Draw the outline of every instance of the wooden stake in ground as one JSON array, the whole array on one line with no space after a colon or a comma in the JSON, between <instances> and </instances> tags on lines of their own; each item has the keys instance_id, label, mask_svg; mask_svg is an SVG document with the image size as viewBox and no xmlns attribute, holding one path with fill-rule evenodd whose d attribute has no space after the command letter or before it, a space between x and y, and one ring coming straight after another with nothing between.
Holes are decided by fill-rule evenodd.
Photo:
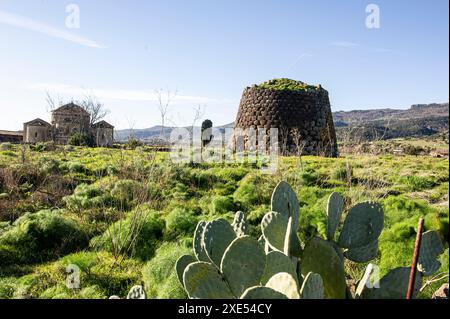
<instances>
[{"instance_id":1,"label":"wooden stake in ground","mask_svg":"<svg viewBox=\"0 0 450 319\"><path fill-rule=\"evenodd\" d=\"M418 260L419 259L420 249L422 237L424 223L424 219L420 218L419 220L417 233L414 251L411 269L408 288L406 299L412 299L413 294L415 285L415 281L416 277Z\"/></svg>"}]
</instances>

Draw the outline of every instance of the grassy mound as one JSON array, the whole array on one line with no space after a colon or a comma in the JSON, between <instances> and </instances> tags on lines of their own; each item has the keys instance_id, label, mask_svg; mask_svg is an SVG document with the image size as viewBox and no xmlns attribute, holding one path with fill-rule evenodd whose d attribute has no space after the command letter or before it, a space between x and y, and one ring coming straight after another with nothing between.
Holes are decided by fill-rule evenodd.
<instances>
[{"instance_id":1,"label":"grassy mound","mask_svg":"<svg viewBox=\"0 0 450 319\"><path fill-rule=\"evenodd\" d=\"M262 83L256 86L260 88L265 88L265 89L281 91L281 90L296 91L318 91L321 89L320 86L315 86L307 84L303 82L285 78L279 78L277 79L273 79Z\"/></svg>"}]
</instances>

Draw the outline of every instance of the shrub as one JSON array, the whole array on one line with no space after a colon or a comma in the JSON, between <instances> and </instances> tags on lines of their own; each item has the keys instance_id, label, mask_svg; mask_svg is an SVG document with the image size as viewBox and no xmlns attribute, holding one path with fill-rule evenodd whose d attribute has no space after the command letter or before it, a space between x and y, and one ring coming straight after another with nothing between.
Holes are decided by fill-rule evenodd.
<instances>
[{"instance_id":1,"label":"shrub","mask_svg":"<svg viewBox=\"0 0 450 319\"><path fill-rule=\"evenodd\" d=\"M166 222L166 227L168 234L191 234L195 229L198 221L198 217L193 214L195 213L185 208L177 207L171 211L165 218Z\"/></svg>"},{"instance_id":2,"label":"shrub","mask_svg":"<svg viewBox=\"0 0 450 319\"><path fill-rule=\"evenodd\" d=\"M255 207L259 205L266 204L270 202L271 192L275 185L273 180L271 180L269 176L261 175L257 173L250 173L241 180L237 189L233 195L234 202L239 206L235 208L245 211L251 211Z\"/></svg>"},{"instance_id":3,"label":"shrub","mask_svg":"<svg viewBox=\"0 0 450 319\"><path fill-rule=\"evenodd\" d=\"M145 144L141 141L133 137L131 138L129 138L125 146L127 150L128 149L130 150L134 150L138 147L140 147L144 145Z\"/></svg>"},{"instance_id":4,"label":"shrub","mask_svg":"<svg viewBox=\"0 0 450 319\"><path fill-rule=\"evenodd\" d=\"M111 196L122 206L126 208L130 208L139 203L139 202L143 202L147 199L148 195L148 189L142 183L132 180L118 180L111 191Z\"/></svg>"},{"instance_id":5,"label":"shrub","mask_svg":"<svg viewBox=\"0 0 450 319\"><path fill-rule=\"evenodd\" d=\"M3 278L0 278L0 299L9 299L13 298L16 285L16 279L11 277L7 277Z\"/></svg>"},{"instance_id":6,"label":"shrub","mask_svg":"<svg viewBox=\"0 0 450 319\"><path fill-rule=\"evenodd\" d=\"M235 206L233 200L233 198L229 196L216 196L212 198L211 202L211 206L210 210L212 214L224 214L235 210Z\"/></svg>"},{"instance_id":7,"label":"shrub","mask_svg":"<svg viewBox=\"0 0 450 319\"><path fill-rule=\"evenodd\" d=\"M114 206L114 200L109 191L107 186L101 186L97 184L90 185L84 184L80 184L75 190L73 195L67 196L63 198L63 201L66 205L67 209L79 212L83 210L94 208L99 208L110 207Z\"/></svg>"},{"instance_id":8,"label":"shrub","mask_svg":"<svg viewBox=\"0 0 450 319\"><path fill-rule=\"evenodd\" d=\"M50 260L83 248L87 246L88 240L86 232L75 222L63 216L62 211L53 211L45 210L33 214L29 213L16 220L11 228L5 231L0 237L0 264L6 265L16 263L32 263Z\"/></svg>"},{"instance_id":9,"label":"shrub","mask_svg":"<svg viewBox=\"0 0 450 319\"><path fill-rule=\"evenodd\" d=\"M69 139L68 144L72 146L84 146L93 147L95 144L94 140L92 136L93 135L82 133L74 133Z\"/></svg>"},{"instance_id":10,"label":"shrub","mask_svg":"<svg viewBox=\"0 0 450 319\"><path fill-rule=\"evenodd\" d=\"M421 190L433 188L436 184L436 183L433 179L425 177L419 176L411 175L405 177L401 179L401 182L409 186L412 191L421 191Z\"/></svg>"},{"instance_id":11,"label":"shrub","mask_svg":"<svg viewBox=\"0 0 450 319\"><path fill-rule=\"evenodd\" d=\"M7 151L12 150L13 146L12 143L8 142L3 142L5 143L1 143L0 146L0 151Z\"/></svg>"},{"instance_id":12,"label":"shrub","mask_svg":"<svg viewBox=\"0 0 450 319\"><path fill-rule=\"evenodd\" d=\"M52 263L36 267L34 271L30 274L19 278L15 283L14 298L22 298L28 296L33 296L34 298L53 299L69 298L72 299L104 299L112 295L126 296L130 286L140 283L140 269L141 265L137 262L129 259L122 259L119 261L110 254L105 252L96 253L94 252L80 252L63 257L59 260ZM80 276L81 290L69 290L64 284L67 276L66 269L68 265L75 265L79 267L80 271Z\"/></svg>"},{"instance_id":13,"label":"shrub","mask_svg":"<svg viewBox=\"0 0 450 319\"><path fill-rule=\"evenodd\" d=\"M146 264L142 269L143 279L148 298L171 299L185 299L187 296L178 280L175 268L175 263L180 256L190 253L190 249L185 246L175 243L171 243L169 242L162 245L156 252L155 257Z\"/></svg>"},{"instance_id":14,"label":"shrub","mask_svg":"<svg viewBox=\"0 0 450 319\"><path fill-rule=\"evenodd\" d=\"M334 169L331 174L331 178L335 180L346 182L352 179L353 175L353 168L351 167L347 167L347 165L343 164L345 165L341 165Z\"/></svg>"},{"instance_id":15,"label":"shrub","mask_svg":"<svg viewBox=\"0 0 450 319\"><path fill-rule=\"evenodd\" d=\"M152 211L145 208L138 208L132 212L123 220L117 222L112 225L101 235L92 239L90 245L95 248L113 253L114 256L123 255L137 258L144 261L153 257L155 250L163 236L163 232L165 227L165 223L158 212Z\"/></svg>"}]
</instances>

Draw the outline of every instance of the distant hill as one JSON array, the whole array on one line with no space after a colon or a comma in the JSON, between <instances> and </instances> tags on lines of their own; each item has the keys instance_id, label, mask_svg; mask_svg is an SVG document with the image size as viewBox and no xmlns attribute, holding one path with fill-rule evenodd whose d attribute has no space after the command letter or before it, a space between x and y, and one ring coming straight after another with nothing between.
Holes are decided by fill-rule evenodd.
<instances>
[{"instance_id":1,"label":"distant hill","mask_svg":"<svg viewBox=\"0 0 450 319\"><path fill-rule=\"evenodd\" d=\"M348 138L366 141L377 139L387 139L403 137L414 137L427 136L448 131L449 127L449 103L444 103L438 104L417 104L406 110L388 109L359 110L344 112L342 111L333 113L334 122L339 140L349 139Z\"/></svg>"},{"instance_id":2,"label":"distant hill","mask_svg":"<svg viewBox=\"0 0 450 319\"><path fill-rule=\"evenodd\" d=\"M410 109L403 110L395 109L383 109L340 111L332 113L339 141L348 138L368 141L376 139L386 139L402 137L414 137L427 136L443 132L448 131L449 127L449 103L422 104L412 105ZM151 140L159 137L161 130L161 126L155 126L147 129L136 129L116 130L115 137L117 141L127 141L131 136L137 139L144 140ZM165 137L169 137L173 127L165 127ZM234 123L230 123L216 128L223 129L227 127L234 127Z\"/></svg>"}]
</instances>

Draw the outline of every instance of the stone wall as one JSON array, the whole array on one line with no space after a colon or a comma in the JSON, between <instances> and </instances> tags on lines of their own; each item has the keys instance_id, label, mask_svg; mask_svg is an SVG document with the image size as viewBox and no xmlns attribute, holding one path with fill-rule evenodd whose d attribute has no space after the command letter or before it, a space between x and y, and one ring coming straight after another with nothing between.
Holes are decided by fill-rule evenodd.
<instances>
[{"instance_id":1,"label":"stone wall","mask_svg":"<svg viewBox=\"0 0 450 319\"><path fill-rule=\"evenodd\" d=\"M271 128L278 128L280 152L291 154L300 151L304 155L317 155L331 157L336 157L338 154L336 136L329 99L328 92L320 87L315 90L296 91L288 90L273 90L256 86L246 88L242 96L237 116L235 128L245 129L252 128L256 129L263 128L267 131Z\"/></svg>"},{"instance_id":2,"label":"stone wall","mask_svg":"<svg viewBox=\"0 0 450 319\"><path fill-rule=\"evenodd\" d=\"M52 117L52 124L54 131L55 143L60 144L67 144L71 136L77 133L90 133L90 117L88 113L82 112L76 109L73 111L68 110L53 112Z\"/></svg>"},{"instance_id":3,"label":"stone wall","mask_svg":"<svg viewBox=\"0 0 450 319\"><path fill-rule=\"evenodd\" d=\"M92 128L96 145L96 146L103 147L112 147L114 142L114 130L113 128L105 127Z\"/></svg>"}]
</instances>

